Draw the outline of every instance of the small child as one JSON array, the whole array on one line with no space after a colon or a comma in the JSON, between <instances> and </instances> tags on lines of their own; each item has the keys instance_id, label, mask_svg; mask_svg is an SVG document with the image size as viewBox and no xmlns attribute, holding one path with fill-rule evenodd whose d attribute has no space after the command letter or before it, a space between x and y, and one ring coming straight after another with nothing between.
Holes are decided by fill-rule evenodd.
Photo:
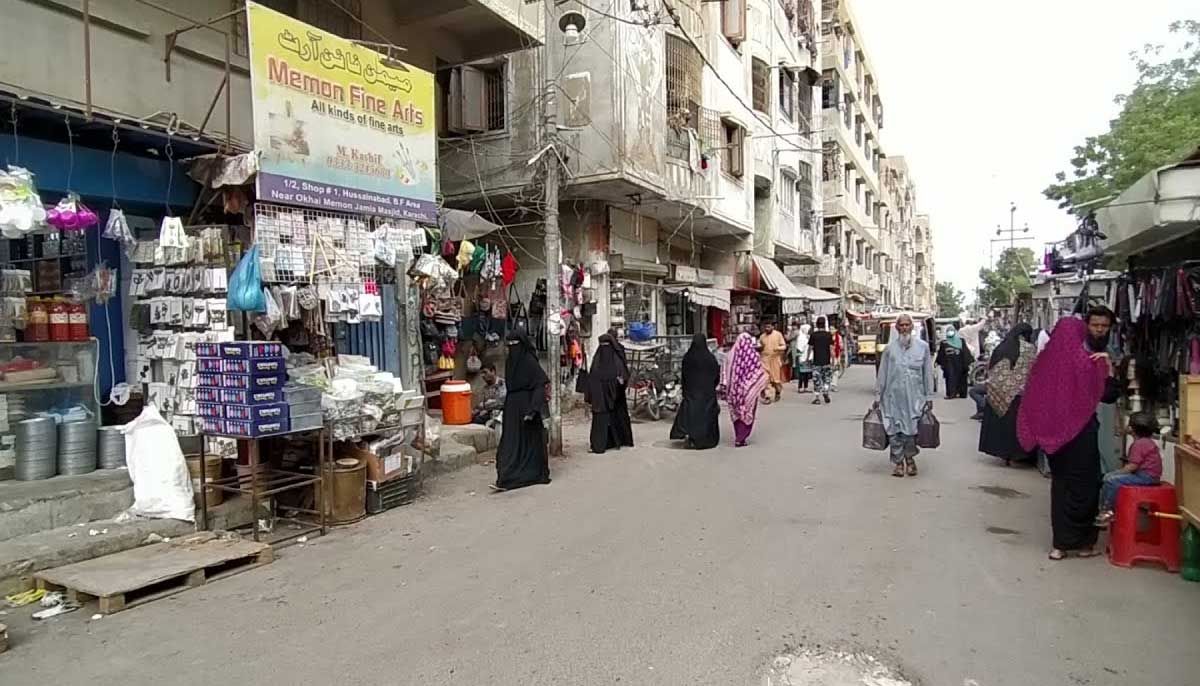
<instances>
[{"instance_id":1,"label":"small child","mask_svg":"<svg viewBox=\"0 0 1200 686\"><path fill-rule=\"evenodd\" d=\"M1105 475L1101 491L1100 504L1101 511L1095 522L1097 526L1106 526L1113 518L1113 512L1119 488L1124 485L1138 486L1159 484L1162 474L1162 459L1160 451L1153 437L1158 431L1156 419L1151 413L1139 412L1132 415L1129 421L1129 430L1135 437L1121 468Z\"/></svg>"}]
</instances>

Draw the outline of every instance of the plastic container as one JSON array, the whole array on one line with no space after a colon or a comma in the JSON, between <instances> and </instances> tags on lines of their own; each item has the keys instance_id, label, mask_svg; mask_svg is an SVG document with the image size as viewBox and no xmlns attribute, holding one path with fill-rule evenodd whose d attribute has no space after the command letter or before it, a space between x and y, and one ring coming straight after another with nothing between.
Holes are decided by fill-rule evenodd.
<instances>
[{"instance_id":1,"label":"plastic container","mask_svg":"<svg viewBox=\"0 0 1200 686\"><path fill-rule=\"evenodd\" d=\"M471 386L465 382L447 382L441 386L440 393L443 416L443 424L448 425L465 425L471 423Z\"/></svg>"},{"instance_id":2,"label":"plastic container","mask_svg":"<svg viewBox=\"0 0 1200 686\"><path fill-rule=\"evenodd\" d=\"M69 323L71 340L76 341L86 341L89 337L87 307L81 302L74 302L69 305Z\"/></svg>"},{"instance_id":3,"label":"plastic container","mask_svg":"<svg viewBox=\"0 0 1200 686\"><path fill-rule=\"evenodd\" d=\"M1186 524L1180 538L1181 558L1181 575L1183 579L1195 582L1200 582L1200 529Z\"/></svg>"},{"instance_id":4,"label":"plastic container","mask_svg":"<svg viewBox=\"0 0 1200 686\"><path fill-rule=\"evenodd\" d=\"M62 299L54 299L49 307L49 332L50 340L58 342L71 340L70 315L70 304Z\"/></svg>"},{"instance_id":5,"label":"plastic container","mask_svg":"<svg viewBox=\"0 0 1200 686\"><path fill-rule=\"evenodd\" d=\"M49 306L46 300L38 298L28 298L27 306L28 323L25 334L27 342L44 342L50 340L49 327Z\"/></svg>"}]
</instances>

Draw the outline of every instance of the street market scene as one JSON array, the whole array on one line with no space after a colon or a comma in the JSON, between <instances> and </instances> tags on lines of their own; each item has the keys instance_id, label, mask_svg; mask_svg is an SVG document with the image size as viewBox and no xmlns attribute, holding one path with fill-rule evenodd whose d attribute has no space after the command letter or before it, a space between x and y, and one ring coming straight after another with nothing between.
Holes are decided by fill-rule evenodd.
<instances>
[{"instance_id":1,"label":"street market scene","mask_svg":"<svg viewBox=\"0 0 1200 686\"><path fill-rule=\"evenodd\" d=\"M1186 0L1154 0L1133 9L1075 0L965 8L970 3L827 0L0 0L0 576L0 685L272 683L989 686L1200 684L1200 59L1200 9Z\"/></svg>"}]
</instances>

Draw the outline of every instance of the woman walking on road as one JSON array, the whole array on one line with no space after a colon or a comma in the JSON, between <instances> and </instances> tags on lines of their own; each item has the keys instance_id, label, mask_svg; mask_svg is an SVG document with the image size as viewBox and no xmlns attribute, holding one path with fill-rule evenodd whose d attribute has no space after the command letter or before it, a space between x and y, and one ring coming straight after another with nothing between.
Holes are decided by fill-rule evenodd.
<instances>
[{"instance_id":1,"label":"woman walking on road","mask_svg":"<svg viewBox=\"0 0 1200 686\"><path fill-rule=\"evenodd\" d=\"M689 446L698 449L714 448L719 442L719 407L717 397L717 388L721 380L721 371L715 357L709 349L705 335L698 333L693 336L692 344L682 359L682 399L670 433L671 440L686 440Z\"/></svg>"},{"instance_id":2,"label":"woman walking on road","mask_svg":"<svg viewBox=\"0 0 1200 686\"><path fill-rule=\"evenodd\" d=\"M607 449L633 445L631 422L624 396L624 388L629 379L629 372L615 341L608 333L599 337L599 345L586 378L584 388L585 401L592 407L590 446L592 453L603 454Z\"/></svg>"},{"instance_id":3,"label":"woman walking on road","mask_svg":"<svg viewBox=\"0 0 1200 686\"><path fill-rule=\"evenodd\" d=\"M1018 414L1017 431L1021 448L1029 452L1039 447L1047 453L1051 474L1051 508L1053 544L1049 559L1060 560L1072 552L1081 557L1092 557L1100 553L1094 548L1099 535L1093 523L1097 515L1100 484L1097 407L1102 402L1114 402L1118 393L1116 379L1104 353L1090 353L1086 347L1087 325L1079 319L1070 317L1059 320L1045 349L1034 362Z\"/></svg>"},{"instance_id":4,"label":"woman walking on road","mask_svg":"<svg viewBox=\"0 0 1200 686\"><path fill-rule=\"evenodd\" d=\"M908 314L900 314L894 325L896 338L884 348L876 381L876 397L889 441L890 459L894 466L892 475L896 477L916 476L918 472L914 457L919 451L916 442L918 420L925 409L931 407L935 388L935 383L928 345L913 333L913 320Z\"/></svg>"},{"instance_id":5,"label":"woman walking on road","mask_svg":"<svg viewBox=\"0 0 1200 686\"><path fill-rule=\"evenodd\" d=\"M747 332L739 334L729 354L721 371L721 390L729 407L735 431L735 447L744 447L754 425L758 401L768 382L768 377L756 348L754 340Z\"/></svg>"},{"instance_id":6,"label":"woman walking on road","mask_svg":"<svg viewBox=\"0 0 1200 686\"><path fill-rule=\"evenodd\" d=\"M503 428L496 456L497 477L494 488L498 490L508 490L536 484L547 484L551 481L549 472L546 435L543 420L545 413L546 391L549 380L539 363L532 344L525 332L513 331L507 337L508 348L505 379L506 389L503 407Z\"/></svg>"},{"instance_id":7,"label":"woman walking on road","mask_svg":"<svg viewBox=\"0 0 1200 686\"><path fill-rule=\"evenodd\" d=\"M1020 323L1014 327L994 350L989 361L989 371L978 447L981 452L1004 459L1007 465L1014 461L1027 461L1036 457L1036 453L1032 454L1022 449L1017 439L1017 418L1022 397L1036 354L1036 349L1032 342L1034 329L1027 323Z\"/></svg>"},{"instance_id":8,"label":"woman walking on road","mask_svg":"<svg viewBox=\"0 0 1200 686\"><path fill-rule=\"evenodd\" d=\"M812 374L812 367L808 359L808 355L811 326L803 323L799 328L793 347L794 368L798 382L798 392L803 393L808 392Z\"/></svg>"},{"instance_id":9,"label":"woman walking on road","mask_svg":"<svg viewBox=\"0 0 1200 686\"><path fill-rule=\"evenodd\" d=\"M942 368L946 386L946 399L966 398L968 393L969 379L969 372L974 360L971 350L965 343L953 325L946 325L944 332L944 339L939 345L935 363Z\"/></svg>"}]
</instances>

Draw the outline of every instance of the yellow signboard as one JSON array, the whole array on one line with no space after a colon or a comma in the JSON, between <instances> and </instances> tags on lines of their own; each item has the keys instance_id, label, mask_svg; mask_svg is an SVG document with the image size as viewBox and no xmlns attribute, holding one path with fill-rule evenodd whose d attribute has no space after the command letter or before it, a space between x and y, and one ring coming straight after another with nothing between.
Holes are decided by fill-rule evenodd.
<instances>
[{"instance_id":1,"label":"yellow signboard","mask_svg":"<svg viewBox=\"0 0 1200 686\"><path fill-rule=\"evenodd\" d=\"M260 153L258 195L261 200L314 207L327 210L377 215L431 222L436 220L435 188L436 130L434 111L434 79L432 74L252 2L247 2L255 147Z\"/></svg>"}]
</instances>

